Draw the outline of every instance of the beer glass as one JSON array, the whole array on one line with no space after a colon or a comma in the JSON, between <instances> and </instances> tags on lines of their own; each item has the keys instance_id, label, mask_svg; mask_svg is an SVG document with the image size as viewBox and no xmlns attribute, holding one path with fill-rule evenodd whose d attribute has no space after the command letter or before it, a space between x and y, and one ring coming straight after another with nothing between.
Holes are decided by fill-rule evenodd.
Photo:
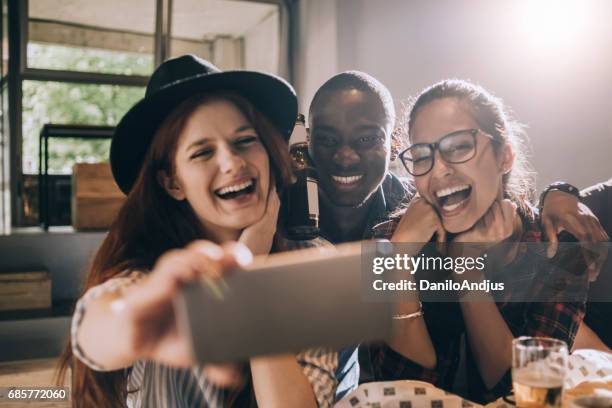
<instances>
[{"instance_id":1,"label":"beer glass","mask_svg":"<svg viewBox=\"0 0 612 408\"><path fill-rule=\"evenodd\" d=\"M516 405L520 408L561 408L563 385L567 369L568 349L565 343L557 339L536 337L520 337L513 340L512 373L512 379Z\"/></svg>"}]
</instances>

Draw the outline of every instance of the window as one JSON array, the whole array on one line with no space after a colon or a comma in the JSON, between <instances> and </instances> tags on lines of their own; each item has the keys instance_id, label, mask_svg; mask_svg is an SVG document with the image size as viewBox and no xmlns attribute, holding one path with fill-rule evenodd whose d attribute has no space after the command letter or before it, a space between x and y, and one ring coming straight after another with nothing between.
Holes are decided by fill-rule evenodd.
<instances>
[{"instance_id":1,"label":"window","mask_svg":"<svg viewBox=\"0 0 612 408\"><path fill-rule=\"evenodd\" d=\"M31 68L130 75L150 75L154 66L155 0L131 0L127 2L120 0L95 1L89 0L72 1L50 0L29 0L28 18L27 67Z\"/></svg>"},{"instance_id":2,"label":"window","mask_svg":"<svg viewBox=\"0 0 612 408\"><path fill-rule=\"evenodd\" d=\"M115 52L98 49L90 49L35 42L29 42L27 49L28 67L58 70L65 70L132 75L148 75L152 72L153 62L153 56L140 54L132 52Z\"/></svg>"},{"instance_id":3,"label":"window","mask_svg":"<svg viewBox=\"0 0 612 408\"><path fill-rule=\"evenodd\" d=\"M47 81L27 81L23 82L23 150L22 169L25 174L38 174L39 133L45 123L68 124L106 125L114 126L128 109L144 96L144 88L114 85L76 84ZM78 162L108 161L109 141L84 141L76 139L62 139L53 141L49 149L49 174L70 174L73 163Z\"/></svg>"},{"instance_id":4,"label":"window","mask_svg":"<svg viewBox=\"0 0 612 408\"><path fill-rule=\"evenodd\" d=\"M11 111L9 115L0 107L0 119L10 119L4 129L10 128L10 153L6 148L7 133L0 128L0 161L0 186L6 193L7 202L0 201L0 213L4 218L11 207L11 225L16 226L39 225L38 207L39 137L42 127L47 123L60 124L115 126L124 113L143 96L148 77L159 63L169 57L192 53L209 60L222 69L254 69L287 76L289 32L286 22L289 15L284 0L241 1L227 0L110 0L103 2L96 0L32 0L11 2L0 0L3 12L3 33L0 46L3 97L9 96ZM69 219L70 188L69 181L74 162L107 160L110 140L50 139L48 171L51 179L50 204L55 205L59 219ZM12 168L9 184L7 173Z\"/></svg>"}]
</instances>

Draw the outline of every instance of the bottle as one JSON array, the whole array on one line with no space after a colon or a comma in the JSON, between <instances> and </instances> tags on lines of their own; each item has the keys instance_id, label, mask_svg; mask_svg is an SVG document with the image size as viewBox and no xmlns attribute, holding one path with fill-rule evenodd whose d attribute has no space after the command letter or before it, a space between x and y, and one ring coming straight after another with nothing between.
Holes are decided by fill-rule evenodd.
<instances>
[{"instance_id":1,"label":"bottle","mask_svg":"<svg viewBox=\"0 0 612 408\"><path fill-rule=\"evenodd\" d=\"M286 230L287 238L294 241L300 241L311 240L319 237L319 212L318 189L318 175L308 154L308 138L303 114L298 114L294 129L289 140L289 152L292 159L293 172L296 178L295 183L288 187L285 196L286 216Z\"/></svg>"}]
</instances>

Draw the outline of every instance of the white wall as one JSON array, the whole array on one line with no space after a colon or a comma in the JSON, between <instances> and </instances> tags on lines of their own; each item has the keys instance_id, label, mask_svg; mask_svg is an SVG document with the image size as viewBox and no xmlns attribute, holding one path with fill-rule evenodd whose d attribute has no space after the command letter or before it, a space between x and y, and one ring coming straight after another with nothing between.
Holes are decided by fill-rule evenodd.
<instances>
[{"instance_id":1,"label":"white wall","mask_svg":"<svg viewBox=\"0 0 612 408\"><path fill-rule=\"evenodd\" d=\"M307 116L309 105L315 92L325 81L338 72L338 60L340 52L338 48L338 29L337 0L300 0L299 5L299 29L297 51L297 61L295 61L295 77L294 85L298 95L299 111Z\"/></svg>"},{"instance_id":2,"label":"white wall","mask_svg":"<svg viewBox=\"0 0 612 408\"><path fill-rule=\"evenodd\" d=\"M529 5L523 0L488 1L484 0L305 0L302 7L311 12L300 19L309 23L301 45L306 61L301 68L308 74L299 76L298 86L303 106L307 106L316 88L335 72L350 69L359 69L374 75L389 87L397 100L404 99L419 92L422 88L438 80L450 77L466 78L478 82L502 98L514 111L519 120L527 125L533 148L532 162L538 174L538 189L555 180L565 180L584 187L612 176L612 23L612 1L576 0L578 5L559 35L571 34L575 24L583 23L577 35L557 42L553 39L544 45L537 31L547 26L543 23L529 26ZM555 15L557 8L541 11L545 19Z\"/></svg>"},{"instance_id":3,"label":"white wall","mask_svg":"<svg viewBox=\"0 0 612 408\"><path fill-rule=\"evenodd\" d=\"M280 35L279 14L277 9L267 15L262 21L247 30L244 35L244 52L245 56L244 67L245 69L261 71L279 75L279 53Z\"/></svg>"}]
</instances>

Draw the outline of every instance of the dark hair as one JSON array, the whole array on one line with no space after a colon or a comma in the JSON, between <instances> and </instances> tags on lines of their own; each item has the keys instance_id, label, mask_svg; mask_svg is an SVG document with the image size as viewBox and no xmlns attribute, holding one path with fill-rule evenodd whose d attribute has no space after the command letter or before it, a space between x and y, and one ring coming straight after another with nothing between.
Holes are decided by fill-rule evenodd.
<instances>
[{"instance_id":1,"label":"dark hair","mask_svg":"<svg viewBox=\"0 0 612 408\"><path fill-rule=\"evenodd\" d=\"M178 201L172 198L159 183L157 176L161 169L172 174L178 138L192 113L200 106L212 100L221 99L231 102L245 115L260 137L269 157L271 172L280 186L289 185L291 178L290 159L284 139L268 119L254 108L245 98L233 93L221 92L213 94L196 95L180 104L161 124L146 155L138 176L107 236L98 250L89 269L82 293L127 270L139 269L145 272L150 271L158 257L170 249L183 247L195 239L206 238L206 233L187 200ZM68 368L72 367L72 397L79 407L125 407L127 392L127 373L124 369L108 372L95 372L73 357L71 345L69 341L60 359L57 377L58 383L63 383Z\"/></svg>"},{"instance_id":2,"label":"dark hair","mask_svg":"<svg viewBox=\"0 0 612 408\"><path fill-rule=\"evenodd\" d=\"M394 125L396 114L392 96L388 88L375 78L366 73L358 71L346 71L335 75L329 79L318 89L313 98L309 110L309 117L319 101L322 95L329 92L336 91L354 89L369 93L373 95L379 99L385 112L385 115L388 120L388 130L390 131Z\"/></svg>"},{"instance_id":3,"label":"dark hair","mask_svg":"<svg viewBox=\"0 0 612 408\"><path fill-rule=\"evenodd\" d=\"M527 138L522 125L513 118L500 99L482 87L466 80L454 79L447 79L432 85L423 90L408 106L407 111L406 129L400 131L409 137L412 126L420 109L434 100L446 98L455 98L464 103L481 129L501 143L494 143L493 146L496 152L505 144L510 146L513 150L515 157L511 171L503 176L504 193L508 197L517 201L532 201L534 197L534 174L527 160L526 147Z\"/></svg>"}]
</instances>

